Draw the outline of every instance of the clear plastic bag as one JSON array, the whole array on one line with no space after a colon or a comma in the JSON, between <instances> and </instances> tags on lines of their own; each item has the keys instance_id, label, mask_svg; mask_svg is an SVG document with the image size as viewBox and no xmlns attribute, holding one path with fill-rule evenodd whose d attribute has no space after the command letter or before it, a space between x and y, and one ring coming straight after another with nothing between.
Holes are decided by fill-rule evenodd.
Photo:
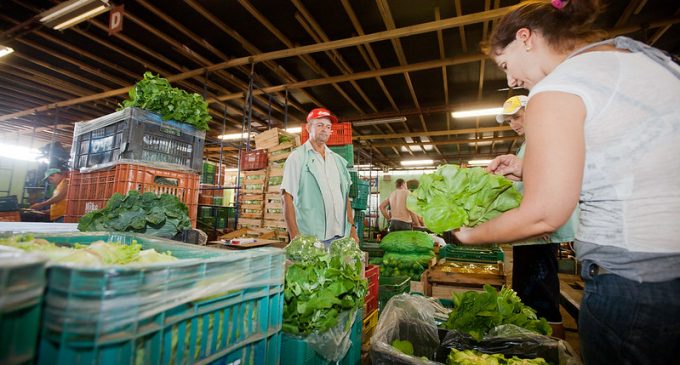
<instances>
[{"instance_id":1,"label":"clear plastic bag","mask_svg":"<svg viewBox=\"0 0 680 365\"><path fill-rule=\"evenodd\" d=\"M435 359L445 363L452 348L459 350L466 350L470 349L489 354L502 354L508 357L516 356L522 358L542 358L552 365L577 365L582 364L579 357L566 341L536 333L514 325L509 324L495 327L480 341L474 340L471 336L455 330L440 330L441 344L437 350Z\"/></svg>"},{"instance_id":2,"label":"clear plastic bag","mask_svg":"<svg viewBox=\"0 0 680 365\"><path fill-rule=\"evenodd\" d=\"M407 294L402 294L393 297L387 304L381 315L371 341L370 355L373 365L388 364L414 364L423 365L440 364L429 359L433 358L440 342L434 316L436 309L432 302L421 296L414 296ZM414 356L408 355L398 350L391 345L394 340L408 340L413 344Z\"/></svg>"},{"instance_id":3,"label":"clear plastic bag","mask_svg":"<svg viewBox=\"0 0 680 365\"><path fill-rule=\"evenodd\" d=\"M357 317L357 310L341 312L338 316L338 323L332 328L322 333L313 333L306 337L305 340L311 348L315 350L318 354L331 363L336 363L345 357L352 343L350 339L351 331L355 321L361 319Z\"/></svg>"}]
</instances>

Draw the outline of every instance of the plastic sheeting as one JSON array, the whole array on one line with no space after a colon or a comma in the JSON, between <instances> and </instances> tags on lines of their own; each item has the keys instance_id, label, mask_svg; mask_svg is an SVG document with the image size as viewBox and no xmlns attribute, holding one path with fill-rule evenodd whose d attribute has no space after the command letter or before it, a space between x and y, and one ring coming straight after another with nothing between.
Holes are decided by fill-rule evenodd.
<instances>
[{"instance_id":1,"label":"plastic sheeting","mask_svg":"<svg viewBox=\"0 0 680 365\"><path fill-rule=\"evenodd\" d=\"M87 244L97 240L130 244L134 239L145 249L152 248L159 252L169 252L180 260L168 263L87 268L72 264L48 264L48 281L44 313L45 323L51 330L62 331L72 334L101 336L119 331L129 331L146 321L154 321L155 315L184 304L232 295L236 297L246 295L247 289L278 286L281 291L283 282L284 254L282 250L273 248L260 248L243 251L220 250L160 239L149 236L119 233L91 232L85 234L36 234L35 236L60 245Z\"/></svg>"}]
</instances>

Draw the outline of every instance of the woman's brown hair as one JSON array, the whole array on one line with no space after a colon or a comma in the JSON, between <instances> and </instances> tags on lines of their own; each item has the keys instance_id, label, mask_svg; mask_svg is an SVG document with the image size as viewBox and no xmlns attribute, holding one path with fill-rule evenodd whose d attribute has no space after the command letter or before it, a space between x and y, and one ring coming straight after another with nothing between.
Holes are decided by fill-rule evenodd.
<instances>
[{"instance_id":1,"label":"woman's brown hair","mask_svg":"<svg viewBox=\"0 0 680 365\"><path fill-rule=\"evenodd\" d=\"M549 2L532 0L520 3L516 6L498 22L487 44L482 45L484 51L492 55L497 52L504 49L508 44L515 40L517 31L522 28L527 28L532 31L539 31L542 35L554 49L563 51L571 48L575 42L583 40L592 41L602 38L603 32L591 29L593 23L602 10L601 0L574 0L560 1L564 5L560 10Z\"/></svg>"}]
</instances>

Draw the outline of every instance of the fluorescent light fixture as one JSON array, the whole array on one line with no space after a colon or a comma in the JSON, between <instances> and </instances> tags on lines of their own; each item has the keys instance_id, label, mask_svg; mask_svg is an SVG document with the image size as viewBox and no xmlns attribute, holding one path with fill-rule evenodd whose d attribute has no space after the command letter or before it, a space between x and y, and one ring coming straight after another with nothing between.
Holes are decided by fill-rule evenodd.
<instances>
[{"instance_id":1,"label":"fluorescent light fixture","mask_svg":"<svg viewBox=\"0 0 680 365\"><path fill-rule=\"evenodd\" d=\"M493 160L488 160L469 160L468 163L469 165L478 166L486 166Z\"/></svg>"},{"instance_id":2,"label":"fluorescent light fixture","mask_svg":"<svg viewBox=\"0 0 680 365\"><path fill-rule=\"evenodd\" d=\"M239 169L237 168L225 168L224 171L227 172L238 172Z\"/></svg>"},{"instance_id":3,"label":"fluorescent light fixture","mask_svg":"<svg viewBox=\"0 0 680 365\"><path fill-rule=\"evenodd\" d=\"M435 162L432 160L403 160L400 162L402 166L422 166L431 165Z\"/></svg>"},{"instance_id":4,"label":"fluorescent light fixture","mask_svg":"<svg viewBox=\"0 0 680 365\"><path fill-rule=\"evenodd\" d=\"M367 168L374 167L373 165L369 164L359 164L357 165L352 166L355 168Z\"/></svg>"},{"instance_id":5,"label":"fluorescent light fixture","mask_svg":"<svg viewBox=\"0 0 680 365\"><path fill-rule=\"evenodd\" d=\"M385 124L401 122L404 122L408 119L404 116L400 116L402 117L386 118L375 119L369 120L365 120L352 122L350 123L354 126L364 126L381 124Z\"/></svg>"},{"instance_id":6,"label":"fluorescent light fixture","mask_svg":"<svg viewBox=\"0 0 680 365\"><path fill-rule=\"evenodd\" d=\"M400 152L408 152L409 150L414 152L418 152L422 151L420 145L416 144L409 144L407 148L407 146L401 146L400 150L402 151ZM433 145L429 144L423 144L425 151L432 151L433 149Z\"/></svg>"},{"instance_id":7,"label":"fluorescent light fixture","mask_svg":"<svg viewBox=\"0 0 680 365\"><path fill-rule=\"evenodd\" d=\"M224 140L239 140L244 139L247 137L247 133L235 133L231 134L219 135L218 138ZM294 134L299 134L301 131L301 127L291 127L293 128L289 128L285 129L286 132ZM252 140L257 133L250 132L250 137Z\"/></svg>"},{"instance_id":8,"label":"fluorescent light fixture","mask_svg":"<svg viewBox=\"0 0 680 365\"><path fill-rule=\"evenodd\" d=\"M14 49L10 47L0 45L0 57L1 57L5 56L14 52Z\"/></svg>"},{"instance_id":9,"label":"fluorescent light fixture","mask_svg":"<svg viewBox=\"0 0 680 365\"><path fill-rule=\"evenodd\" d=\"M19 160L26 161L36 161L42 157L42 153L38 149L2 143L0 146L0 157Z\"/></svg>"},{"instance_id":10,"label":"fluorescent light fixture","mask_svg":"<svg viewBox=\"0 0 680 365\"><path fill-rule=\"evenodd\" d=\"M40 14L40 22L47 26L56 30L62 30L94 17L105 12L109 9L109 0L69 0L58 5Z\"/></svg>"},{"instance_id":11,"label":"fluorescent light fixture","mask_svg":"<svg viewBox=\"0 0 680 365\"><path fill-rule=\"evenodd\" d=\"M502 112L502 108L488 108L484 109L480 109L463 111L453 112L451 114L453 118L462 118L475 117L486 116L497 115Z\"/></svg>"}]
</instances>

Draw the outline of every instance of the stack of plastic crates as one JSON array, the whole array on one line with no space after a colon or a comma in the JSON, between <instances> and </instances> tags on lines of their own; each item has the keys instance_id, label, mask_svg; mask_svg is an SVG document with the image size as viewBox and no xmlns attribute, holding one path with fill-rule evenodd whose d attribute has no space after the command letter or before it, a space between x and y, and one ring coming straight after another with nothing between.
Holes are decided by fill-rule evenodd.
<instances>
[{"instance_id":1,"label":"stack of plastic crates","mask_svg":"<svg viewBox=\"0 0 680 365\"><path fill-rule=\"evenodd\" d=\"M365 276L368 283L368 291L365 298L365 310L364 312L366 317L370 315L378 309L379 275L380 277L380 267L376 265L368 265L365 269Z\"/></svg>"},{"instance_id":2,"label":"stack of plastic crates","mask_svg":"<svg viewBox=\"0 0 680 365\"><path fill-rule=\"evenodd\" d=\"M40 326L41 309L45 284L45 259L40 257L21 253L0 251L0 364L32 364L36 356L36 347Z\"/></svg>"},{"instance_id":3,"label":"stack of plastic crates","mask_svg":"<svg viewBox=\"0 0 680 365\"><path fill-rule=\"evenodd\" d=\"M410 277L386 277L380 276L379 281L379 309L384 308L387 303L393 296L404 293L408 293L410 289Z\"/></svg>"},{"instance_id":4,"label":"stack of plastic crates","mask_svg":"<svg viewBox=\"0 0 680 365\"><path fill-rule=\"evenodd\" d=\"M358 210L366 210L368 205L368 200L370 189L370 183L367 181L359 179L357 183L357 194L355 198L353 198L351 204L353 209Z\"/></svg>"},{"instance_id":5,"label":"stack of plastic crates","mask_svg":"<svg viewBox=\"0 0 680 365\"><path fill-rule=\"evenodd\" d=\"M152 248L159 252L168 252L181 260L144 266L127 266L96 268L55 265L49 266L38 364L170 364L209 363L279 364L283 304L284 252L270 247L243 251L233 251L205 248L158 239L143 235L94 233L89 234L61 234L39 236L59 245L89 244L97 240L130 244L135 241L145 249Z\"/></svg>"},{"instance_id":6,"label":"stack of plastic crates","mask_svg":"<svg viewBox=\"0 0 680 365\"><path fill-rule=\"evenodd\" d=\"M133 190L139 191L140 193L151 192L158 194L169 194L177 196L181 202L187 205L192 226L196 226L197 211L199 188L199 174L192 172L185 172L156 168L145 165L121 163L101 170L86 172L71 171L69 186L67 194L67 206L64 220L68 223L77 223L84 214L104 208L110 197L115 193L125 194Z\"/></svg>"},{"instance_id":7,"label":"stack of plastic crates","mask_svg":"<svg viewBox=\"0 0 680 365\"><path fill-rule=\"evenodd\" d=\"M458 261L466 261L490 263L494 263L500 261L504 261L504 254L501 248L495 246L483 247L476 247L452 245L446 245L439 250L439 258L446 258Z\"/></svg>"}]
</instances>

